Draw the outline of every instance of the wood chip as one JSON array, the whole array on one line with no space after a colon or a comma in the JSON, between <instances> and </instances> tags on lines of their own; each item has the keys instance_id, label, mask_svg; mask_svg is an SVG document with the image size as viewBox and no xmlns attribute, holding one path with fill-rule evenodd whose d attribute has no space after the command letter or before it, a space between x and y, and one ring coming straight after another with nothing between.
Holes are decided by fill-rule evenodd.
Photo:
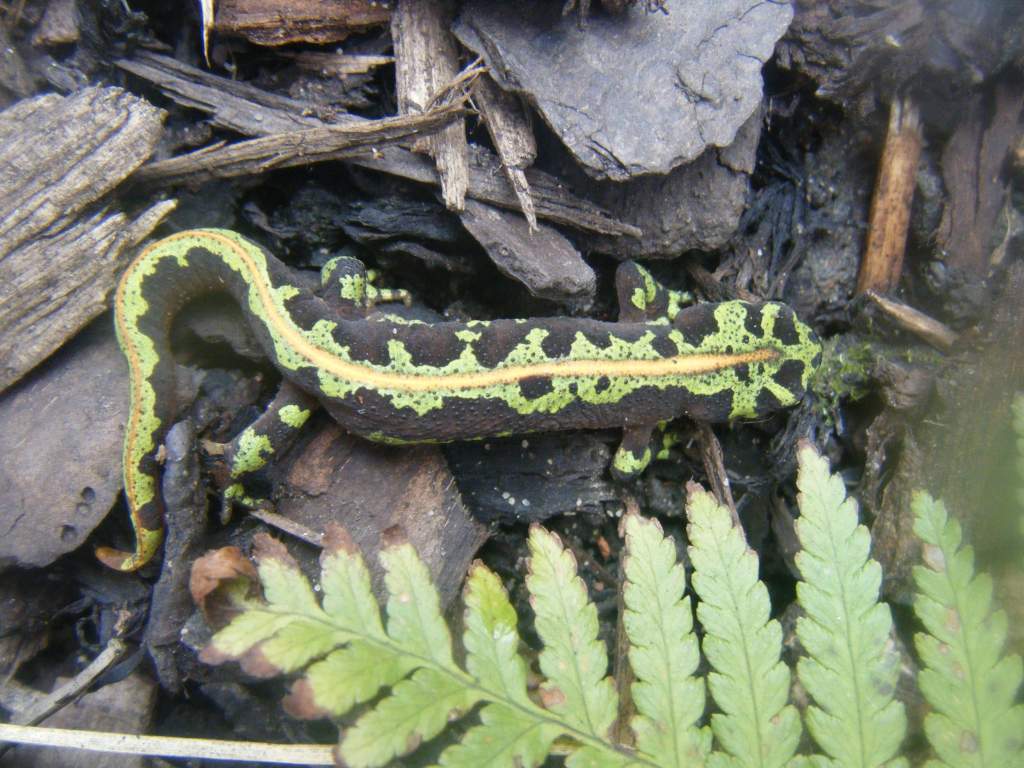
<instances>
[{"instance_id":1,"label":"wood chip","mask_svg":"<svg viewBox=\"0 0 1024 768\"><path fill-rule=\"evenodd\" d=\"M391 19L391 31L394 42L399 110L401 114L414 114L424 111L437 95L459 72L457 46L451 32L451 5L444 0L398 0ZM464 124L460 121L427 138L422 146L434 159L440 179L443 201L450 210L459 211L463 210L468 184L468 155Z\"/></svg>"},{"instance_id":2,"label":"wood chip","mask_svg":"<svg viewBox=\"0 0 1024 768\"><path fill-rule=\"evenodd\" d=\"M256 44L274 46L303 42L321 44L337 42L345 39L352 33L388 23L391 11L387 0L217 0L214 24L214 32L241 36Z\"/></svg>"},{"instance_id":3,"label":"wood chip","mask_svg":"<svg viewBox=\"0 0 1024 768\"><path fill-rule=\"evenodd\" d=\"M173 207L173 203L160 203L134 217L102 207L102 199L150 156L162 132L163 111L118 88L88 88L66 98L50 94L21 102L0 114L0 368L0 391L16 381L107 307L107 298L131 251Z\"/></svg>"},{"instance_id":4,"label":"wood chip","mask_svg":"<svg viewBox=\"0 0 1024 768\"><path fill-rule=\"evenodd\" d=\"M917 107L908 99L896 100L891 104L888 129L871 207L866 248L860 267L856 291L858 294L870 290L888 292L896 288L901 275L917 169L922 147L921 126Z\"/></svg>"},{"instance_id":5,"label":"wood chip","mask_svg":"<svg viewBox=\"0 0 1024 768\"><path fill-rule=\"evenodd\" d=\"M472 93L473 99L480 111L509 181L518 199L531 230L537 230L536 212L525 173L525 169L532 165L536 158L537 148L530 118L517 97L502 90L486 73L476 81Z\"/></svg>"},{"instance_id":6,"label":"wood chip","mask_svg":"<svg viewBox=\"0 0 1024 768\"><path fill-rule=\"evenodd\" d=\"M1024 87L1014 79L1008 78L996 83L989 93L979 93L969 104L942 154L943 180L949 195L936 236L939 247L947 253L946 263L983 277L988 271L992 232L1008 191L1001 174L1002 166L1020 130L1018 123L1024 103Z\"/></svg>"}]
</instances>

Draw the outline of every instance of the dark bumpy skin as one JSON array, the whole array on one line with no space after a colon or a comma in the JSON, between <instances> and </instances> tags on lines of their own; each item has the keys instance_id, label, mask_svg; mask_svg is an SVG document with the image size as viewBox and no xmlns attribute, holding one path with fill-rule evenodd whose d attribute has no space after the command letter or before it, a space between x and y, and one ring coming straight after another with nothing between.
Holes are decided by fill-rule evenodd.
<instances>
[{"instance_id":1,"label":"dark bumpy skin","mask_svg":"<svg viewBox=\"0 0 1024 768\"><path fill-rule=\"evenodd\" d=\"M156 452L174 412L174 368L166 335L171 319L183 304L199 293L224 290L236 298L272 362L293 386L294 397L282 397L260 426L248 429L234 443L232 476L237 478L265 463L281 433L302 426L315 397L343 427L372 440L395 442L445 441L527 432L623 426L626 438L613 467L621 477L637 473L649 462L649 433L658 423L684 414L709 421L754 418L798 402L821 355L815 334L785 306L774 302L757 306L736 301L678 309L678 295L663 288L634 263L621 265L617 278L621 322L558 318L429 324L388 317L363 317L373 302L402 298L402 293L377 291L355 260L340 259L325 267L324 278L340 292L341 308L291 284L289 270L258 246L227 230L199 230L175 234L145 249L126 270L115 299L117 334L130 366L132 407L124 448L125 488L138 540L134 554L101 548L99 558L113 567L131 571L146 562L159 546L163 526ZM236 484L228 494L242 495Z\"/></svg>"}]
</instances>

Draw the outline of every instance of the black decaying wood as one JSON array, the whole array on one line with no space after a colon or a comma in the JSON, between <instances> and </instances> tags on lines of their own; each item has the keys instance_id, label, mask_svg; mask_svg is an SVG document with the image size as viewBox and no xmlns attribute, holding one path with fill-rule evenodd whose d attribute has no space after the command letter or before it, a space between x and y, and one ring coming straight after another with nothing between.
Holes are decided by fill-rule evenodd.
<instances>
[{"instance_id":1,"label":"black decaying wood","mask_svg":"<svg viewBox=\"0 0 1024 768\"><path fill-rule=\"evenodd\" d=\"M4 389L58 348L63 342L105 309L115 278L131 251L173 207L173 203L159 203L133 218L124 213L104 208L102 199L150 155L162 131L163 111L118 88L89 88L66 98L50 94L21 102L0 114L0 390Z\"/></svg>"},{"instance_id":2,"label":"black decaying wood","mask_svg":"<svg viewBox=\"0 0 1024 768\"><path fill-rule=\"evenodd\" d=\"M297 123L311 127L330 123L316 117L315 105L263 91L250 85L215 76L158 54L140 53L133 58L119 61L118 66L156 84L166 96L183 105L209 113L214 124L250 136L267 136L279 131L292 130ZM529 169L525 173L539 218L597 234L639 237L641 233L638 228L616 219L599 207L568 192L563 182L540 171ZM520 210L520 202L508 181L501 173L501 162L484 148L472 146L469 158L469 197L505 208ZM400 146L388 146L377 152L349 158L347 162L372 170L427 184L439 184L433 163ZM344 120L356 122L361 119L345 114Z\"/></svg>"}]
</instances>

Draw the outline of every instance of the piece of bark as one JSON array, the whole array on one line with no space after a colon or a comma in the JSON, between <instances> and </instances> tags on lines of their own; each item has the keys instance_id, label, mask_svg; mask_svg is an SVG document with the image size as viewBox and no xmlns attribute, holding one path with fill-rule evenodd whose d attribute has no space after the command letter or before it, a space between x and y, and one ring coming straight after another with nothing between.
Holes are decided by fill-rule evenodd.
<instances>
[{"instance_id":1,"label":"piece of bark","mask_svg":"<svg viewBox=\"0 0 1024 768\"><path fill-rule=\"evenodd\" d=\"M537 228L536 212L524 170L536 160L537 148L529 115L515 97L501 89L487 73L475 82L472 94L475 103L480 111L509 181L522 207L522 211L532 230Z\"/></svg>"},{"instance_id":2,"label":"piece of bark","mask_svg":"<svg viewBox=\"0 0 1024 768\"><path fill-rule=\"evenodd\" d=\"M47 5L42 19L33 34L32 43L36 46L45 46L67 44L77 42L80 36L77 6L77 0L52 0Z\"/></svg>"},{"instance_id":3,"label":"piece of bark","mask_svg":"<svg viewBox=\"0 0 1024 768\"><path fill-rule=\"evenodd\" d=\"M149 53L120 61L118 65L157 84L166 95L181 104L212 113L213 124L250 136L272 135L274 126L287 126L296 119L322 126L330 123L315 118L308 103L264 92L247 84L215 76L158 54ZM594 204L572 195L561 180L533 169L526 172L539 217L580 230L615 236L641 236L640 228L619 221ZM470 153L470 180L468 192L470 197L502 207L519 210L520 204L508 181L500 176L500 161L485 149L473 146ZM423 183L437 185L438 179L432 163L403 147L391 146L374 153L348 159L354 165ZM347 114L344 119L358 122L363 119Z\"/></svg>"},{"instance_id":4,"label":"piece of bark","mask_svg":"<svg viewBox=\"0 0 1024 768\"><path fill-rule=\"evenodd\" d=\"M532 295L561 302L567 301L585 306L592 303L596 290L596 275L573 245L555 229L546 225L533 230L525 220L517 215L470 199L460 217L464 226L484 248L490 258L502 273L524 285Z\"/></svg>"},{"instance_id":5,"label":"piece of bark","mask_svg":"<svg viewBox=\"0 0 1024 768\"><path fill-rule=\"evenodd\" d=\"M112 323L98 322L66 346L47 364L0 397L0 531L0 571L14 565L22 567L43 567L80 546L111 509L122 487L119 458L128 408L128 370L114 338Z\"/></svg>"},{"instance_id":6,"label":"piece of bark","mask_svg":"<svg viewBox=\"0 0 1024 768\"><path fill-rule=\"evenodd\" d=\"M594 434L585 432L561 432L548 434L536 434L504 439L496 438L479 443L459 442L451 444L445 449L462 496L476 517L484 522L505 524L543 521L556 515L589 515L603 518L610 510L622 508L616 486L608 480L607 468L612 457L607 443Z\"/></svg>"},{"instance_id":7,"label":"piece of bark","mask_svg":"<svg viewBox=\"0 0 1024 768\"><path fill-rule=\"evenodd\" d=\"M731 491L731 486L724 462L724 457L721 445L711 426L705 422L698 422L700 452L708 482L719 505L727 507L730 512L734 526L745 536L746 534L739 516ZM688 483L688 495L693 493ZM698 484L696 488L703 490Z\"/></svg>"},{"instance_id":8,"label":"piece of bark","mask_svg":"<svg viewBox=\"0 0 1024 768\"><path fill-rule=\"evenodd\" d=\"M336 424L324 420L305 440L290 451L272 471L277 478L277 512L321 533L329 521L344 526L359 546L374 577L375 591L380 595L382 573L377 556L383 531L396 525L402 528L426 565L442 597L442 605L448 605L456 597L475 552L487 537L486 527L469 516L438 446L423 446L396 448L374 444L347 434ZM394 482L382 482L382 478L392 478Z\"/></svg>"},{"instance_id":9,"label":"piece of bark","mask_svg":"<svg viewBox=\"0 0 1024 768\"><path fill-rule=\"evenodd\" d=\"M864 256L861 262L856 290L858 294L868 291L889 292L895 289L901 277L917 169L922 147L922 138L918 112L912 101L908 98L895 100L890 107L890 117L872 202Z\"/></svg>"},{"instance_id":10,"label":"piece of bark","mask_svg":"<svg viewBox=\"0 0 1024 768\"><path fill-rule=\"evenodd\" d=\"M416 114L427 110L440 91L459 74L458 53L451 31L452 8L446 0L397 0L391 19L391 33L394 41L398 103L400 114ZM440 179L443 200L449 210L462 211L468 184L468 163L465 127L462 121L457 121L425 139L422 146L434 160Z\"/></svg>"},{"instance_id":11,"label":"piece of bark","mask_svg":"<svg viewBox=\"0 0 1024 768\"><path fill-rule=\"evenodd\" d=\"M10 37L10 32L7 24L0 24L0 50L3 54L0 58L0 108L4 108L17 99L26 97L35 92L35 86L32 76L22 57Z\"/></svg>"},{"instance_id":12,"label":"piece of bark","mask_svg":"<svg viewBox=\"0 0 1024 768\"><path fill-rule=\"evenodd\" d=\"M68 97L49 95L21 102L0 114L0 391L7 387L56 350L62 343L105 309L109 293L131 250L173 209L173 202L159 203L133 218L124 213L104 209L102 199L151 154L162 130L163 111L118 88L89 88Z\"/></svg>"},{"instance_id":13,"label":"piece of bark","mask_svg":"<svg viewBox=\"0 0 1024 768\"><path fill-rule=\"evenodd\" d=\"M118 67L154 84L167 96L183 106L207 113L216 126L236 131L244 135L261 136L323 126L334 117L332 112L318 109L318 105L267 91L247 83L222 77L178 61L172 57L145 51L138 51L129 59L120 59L115 62Z\"/></svg>"},{"instance_id":14,"label":"piece of bark","mask_svg":"<svg viewBox=\"0 0 1024 768\"><path fill-rule=\"evenodd\" d=\"M963 2L959 0L907 0L865 3L861 0L796 0L793 22L775 51L779 66L800 71L818 84L815 95L837 102L860 118L875 111L879 104L890 103L900 94L912 90L921 108L925 124L945 129L956 104L965 100L977 85L998 72L1014 66L1024 52L1021 35L1022 21L1018 2Z\"/></svg>"},{"instance_id":15,"label":"piece of bark","mask_svg":"<svg viewBox=\"0 0 1024 768\"><path fill-rule=\"evenodd\" d=\"M1008 192L1006 183L1001 177L1001 168L1020 131L1018 123L1024 103L1024 86L1018 79L1006 78L996 83L989 94L977 94L970 102L961 121L942 153L943 179L949 196L936 237L937 245L946 255L944 261L949 265L981 278L988 272L992 233ZM991 111L987 97L991 96Z\"/></svg>"},{"instance_id":16,"label":"piece of bark","mask_svg":"<svg viewBox=\"0 0 1024 768\"><path fill-rule=\"evenodd\" d=\"M543 0L470 0L464 3L454 30L461 42L484 58L497 83L526 97L583 168L595 178L621 182L645 174L664 174L699 157L707 148L731 145L738 130L760 106L763 87L761 70L793 16L790 3L737 0L686 3L677 13L648 15L636 8L620 16L594 15L585 31L573 19L560 16L559 4Z\"/></svg>"},{"instance_id":17,"label":"piece of bark","mask_svg":"<svg viewBox=\"0 0 1024 768\"><path fill-rule=\"evenodd\" d=\"M351 33L387 23L391 13L388 2L372 0L217 0L213 31L218 33L239 35L258 45L276 46L301 42L319 44L333 43L346 39Z\"/></svg>"},{"instance_id":18,"label":"piece of bark","mask_svg":"<svg viewBox=\"0 0 1024 768\"><path fill-rule=\"evenodd\" d=\"M588 248L620 258L674 258L690 250L715 251L731 240L748 203L749 177L753 171L762 123L761 113L758 109L736 134L733 144L725 148L710 148L699 158L664 175L648 175L621 182L592 182L580 173L579 185L589 181L589 196L617 218L635 226L641 235L625 238L589 237L585 244Z\"/></svg>"},{"instance_id":19,"label":"piece of bark","mask_svg":"<svg viewBox=\"0 0 1024 768\"><path fill-rule=\"evenodd\" d=\"M213 180L264 173L271 170L348 158L369 149L375 150L381 145L417 134L432 131L454 120L458 121L465 110L459 103L436 108L421 114L384 118L377 120L331 125L280 133L225 145L218 145L144 166L135 173L133 181L139 184L158 183L171 185L185 183L198 184Z\"/></svg>"}]
</instances>

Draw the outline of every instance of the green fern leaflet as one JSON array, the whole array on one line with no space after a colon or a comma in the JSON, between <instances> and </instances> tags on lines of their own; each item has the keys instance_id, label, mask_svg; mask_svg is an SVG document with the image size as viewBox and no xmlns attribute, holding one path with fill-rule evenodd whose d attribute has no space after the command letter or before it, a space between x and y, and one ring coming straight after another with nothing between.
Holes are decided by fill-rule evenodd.
<instances>
[{"instance_id":1,"label":"green fern leaflet","mask_svg":"<svg viewBox=\"0 0 1024 768\"><path fill-rule=\"evenodd\" d=\"M1024 765L1024 705L1013 705L1022 680L1022 664L1020 656L1002 656L1007 636L1007 618L1005 612L992 610L992 580L985 574L975 576L972 548L961 546L961 529L957 520L949 518L944 504L919 491L913 496L914 530L923 543L923 565L914 568L914 579L918 589L913 608L927 631L914 637L924 667L918 677L919 686L932 711L925 717L925 733L939 759L928 765L955 768L974 768Z\"/></svg>"}]
</instances>

